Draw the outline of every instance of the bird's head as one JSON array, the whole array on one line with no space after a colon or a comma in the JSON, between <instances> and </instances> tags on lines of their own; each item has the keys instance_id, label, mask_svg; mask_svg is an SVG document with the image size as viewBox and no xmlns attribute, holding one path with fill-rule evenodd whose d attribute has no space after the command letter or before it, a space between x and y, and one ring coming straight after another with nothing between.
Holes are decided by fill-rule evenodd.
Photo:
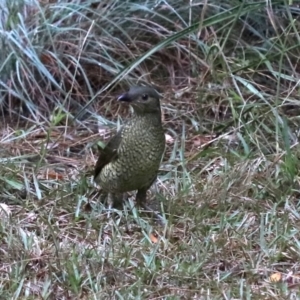
<instances>
[{"instance_id":1,"label":"bird's head","mask_svg":"<svg viewBox=\"0 0 300 300\"><path fill-rule=\"evenodd\" d=\"M125 93L118 98L118 101L127 102L131 105L136 113L139 114L151 113L160 112L160 95L154 88L145 86L134 86L129 89L129 91Z\"/></svg>"}]
</instances>

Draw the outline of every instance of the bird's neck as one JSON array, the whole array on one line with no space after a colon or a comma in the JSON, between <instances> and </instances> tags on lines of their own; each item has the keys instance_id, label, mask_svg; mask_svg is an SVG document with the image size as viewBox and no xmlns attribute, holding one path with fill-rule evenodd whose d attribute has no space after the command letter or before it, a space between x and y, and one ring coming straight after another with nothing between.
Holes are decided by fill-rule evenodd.
<instances>
[{"instance_id":1,"label":"bird's neck","mask_svg":"<svg viewBox=\"0 0 300 300\"><path fill-rule=\"evenodd\" d=\"M161 124L161 110L159 109L158 111L150 112L143 112L137 111L135 110L134 114L136 119L145 120L149 120L154 124Z\"/></svg>"}]
</instances>

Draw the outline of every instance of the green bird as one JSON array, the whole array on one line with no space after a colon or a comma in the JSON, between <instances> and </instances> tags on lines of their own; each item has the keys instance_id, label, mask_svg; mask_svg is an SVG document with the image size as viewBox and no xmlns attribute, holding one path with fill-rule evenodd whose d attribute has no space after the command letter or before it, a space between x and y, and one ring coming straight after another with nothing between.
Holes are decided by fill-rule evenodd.
<instances>
[{"instance_id":1,"label":"green bird","mask_svg":"<svg viewBox=\"0 0 300 300\"><path fill-rule=\"evenodd\" d=\"M161 117L160 96L154 88L143 86L133 86L130 90L119 97L117 101L127 102L133 107L134 115L109 141L105 147L99 149L100 154L94 172L94 179L109 196L112 202L116 202L123 198L123 193L131 191L137 190L136 199L137 204L149 210L149 208L146 203L146 195L147 191L156 180L159 167L164 153L165 145L165 136L162 124Z\"/></svg>"}]
</instances>

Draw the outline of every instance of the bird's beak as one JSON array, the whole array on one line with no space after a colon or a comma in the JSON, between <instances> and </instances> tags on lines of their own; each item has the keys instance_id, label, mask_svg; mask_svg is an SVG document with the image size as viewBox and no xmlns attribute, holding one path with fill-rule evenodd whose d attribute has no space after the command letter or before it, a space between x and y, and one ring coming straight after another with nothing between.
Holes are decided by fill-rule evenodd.
<instances>
[{"instance_id":1,"label":"bird's beak","mask_svg":"<svg viewBox=\"0 0 300 300\"><path fill-rule=\"evenodd\" d=\"M122 95L117 98L117 101L130 102L132 101L131 97L129 97L128 93L126 93Z\"/></svg>"}]
</instances>

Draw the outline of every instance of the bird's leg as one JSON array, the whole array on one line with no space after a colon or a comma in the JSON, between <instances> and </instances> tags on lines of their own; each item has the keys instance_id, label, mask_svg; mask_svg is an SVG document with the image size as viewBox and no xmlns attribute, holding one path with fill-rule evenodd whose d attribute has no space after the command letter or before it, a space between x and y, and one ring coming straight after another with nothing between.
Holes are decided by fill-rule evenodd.
<instances>
[{"instance_id":1,"label":"bird's leg","mask_svg":"<svg viewBox=\"0 0 300 300\"><path fill-rule=\"evenodd\" d=\"M124 194L122 193L116 193L114 194L113 195L113 207L118 209L122 209L123 208L124 198Z\"/></svg>"},{"instance_id":2,"label":"bird's leg","mask_svg":"<svg viewBox=\"0 0 300 300\"><path fill-rule=\"evenodd\" d=\"M110 218L111 210L114 204L114 195L112 193L108 193L107 195L108 211L108 218Z\"/></svg>"},{"instance_id":3,"label":"bird's leg","mask_svg":"<svg viewBox=\"0 0 300 300\"><path fill-rule=\"evenodd\" d=\"M150 187L152 184L146 188L139 189L136 196L136 204L142 207L146 210L151 212L159 222L161 225L165 225L165 221L163 217L161 216L159 212L156 211L148 205L146 199L147 191ZM153 183L155 181L154 179Z\"/></svg>"},{"instance_id":4,"label":"bird's leg","mask_svg":"<svg viewBox=\"0 0 300 300\"><path fill-rule=\"evenodd\" d=\"M123 204L123 195L124 194L107 192L103 190L101 190L101 192L99 194L99 199L101 203L105 205L106 203L108 206L108 211L109 209L108 217L110 217L110 213L112 208L121 208Z\"/></svg>"},{"instance_id":5,"label":"bird's leg","mask_svg":"<svg viewBox=\"0 0 300 300\"><path fill-rule=\"evenodd\" d=\"M110 208L114 207L115 208L121 208L123 205L123 193L108 193L107 200L109 207Z\"/></svg>"},{"instance_id":6,"label":"bird's leg","mask_svg":"<svg viewBox=\"0 0 300 300\"><path fill-rule=\"evenodd\" d=\"M105 203L105 202L108 198L108 193L102 190L100 194L99 199L101 203Z\"/></svg>"},{"instance_id":7,"label":"bird's leg","mask_svg":"<svg viewBox=\"0 0 300 300\"><path fill-rule=\"evenodd\" d=\"M107 196L108 210L109 210L108 214L108 218L110 218L111 209L114 207L114 208L118 208L122 207L123 203L123 194L121 193L108 193Z\"/></svg>"}]
</instances>

